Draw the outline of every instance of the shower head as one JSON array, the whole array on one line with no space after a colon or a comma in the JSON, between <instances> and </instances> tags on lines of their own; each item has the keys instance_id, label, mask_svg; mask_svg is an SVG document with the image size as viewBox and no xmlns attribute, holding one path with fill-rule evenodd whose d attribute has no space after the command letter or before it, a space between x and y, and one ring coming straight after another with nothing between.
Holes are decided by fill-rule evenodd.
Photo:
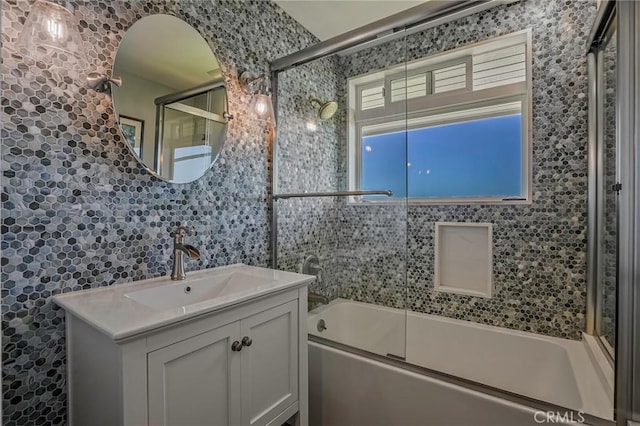
<instances>
[{"instance_id":1,"label":"shower head","mask_svg":"<svg viewBox=\"0 0 640 426\"><path fill-rule=\"evenodd\" d=\"M313 98L310 103L316 108L318 108L318 115L321 120L328 120L332 118L337 111L338 107L337 102L333 101L322 102L317 99Z\"/></svg>"}]
</instances>

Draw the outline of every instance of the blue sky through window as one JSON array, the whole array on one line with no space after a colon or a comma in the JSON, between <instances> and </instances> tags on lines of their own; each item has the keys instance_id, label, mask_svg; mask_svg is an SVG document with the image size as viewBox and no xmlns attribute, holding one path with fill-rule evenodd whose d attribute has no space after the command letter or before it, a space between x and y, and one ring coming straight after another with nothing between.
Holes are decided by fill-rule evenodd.
<instances>
[{"instance_id":1,"label":"blue sky through window","mask_svg":"<svg viewBox=\"0 0 640 426\"><path fill-rule=\"evenodd\" d=\"M521 114L509 115L423 128L400 132L363 137L362 142L362 190L392 190L395 198L404 198L407 186L410 198L494 197L521 196L522 172Z\"/></svg>"}]
</instances>

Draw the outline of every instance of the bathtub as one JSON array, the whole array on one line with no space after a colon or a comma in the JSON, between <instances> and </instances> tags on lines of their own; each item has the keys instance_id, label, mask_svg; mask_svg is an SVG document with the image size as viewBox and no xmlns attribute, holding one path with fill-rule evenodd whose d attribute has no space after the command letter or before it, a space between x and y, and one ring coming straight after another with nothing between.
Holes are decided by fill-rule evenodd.
<instances>
[{"instance_id":1,"label":"bathtub","mask_svg":"<svg viewBox=\"0 0 640 426\"><path fill-rule=\"evenodd\" d=\"M600 359L586 341L573 341L468 322L341 299L337 299L310 312L308 320L310 338L309 351L311 425L338 426L378 425L393 426L428 425L528 425L569 422L595 424L608 424L598 419L611 420L613 411L612 383L606 379L613 373L607 362ZM553 420L545 419L550 406Z\"/></svg>"}]
</instances>

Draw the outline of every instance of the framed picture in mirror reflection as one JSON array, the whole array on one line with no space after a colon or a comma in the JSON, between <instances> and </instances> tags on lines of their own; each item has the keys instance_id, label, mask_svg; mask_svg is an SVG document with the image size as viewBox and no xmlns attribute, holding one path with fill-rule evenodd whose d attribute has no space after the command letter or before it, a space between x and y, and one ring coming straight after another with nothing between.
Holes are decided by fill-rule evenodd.
<instances>
[{"instance_id":1,"label":"framed picture in mirror reflection","mask_svg":"<svg viewBox=\"0 0 640 426\"><path fill-rule=\"evenodd\" d=\"M144 129L144 120L142 120L131 117L120 115L119 118L121 128L124 136L131 146L134 152L142 159L142 153Z\"/></svg>"}]
</instances>

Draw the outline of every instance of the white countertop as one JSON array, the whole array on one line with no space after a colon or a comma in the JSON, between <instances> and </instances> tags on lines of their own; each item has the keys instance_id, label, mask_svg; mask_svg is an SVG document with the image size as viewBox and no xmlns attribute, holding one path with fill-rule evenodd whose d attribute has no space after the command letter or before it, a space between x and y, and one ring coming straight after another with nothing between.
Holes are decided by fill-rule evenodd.
<instances>
[{"instance_id":1,"label":"white countertop","mask_svg":"<svg viewBox=\"0 0 640 426\"><path fill-rule=\"evenodd\" d=\"M53 299L56 304L99 330L116 341L128 338L164 326L218 310L272 293L309 284L315 280L314 276L237 264L228 266L189 272L186 279L182 281L172 281L168 276L99 288L56 295ZM190 282L201 281L208 276L214 277L227 276L237 272L257 278L256 284L237 292L184 306L162 309L154 309L132 299L127 293L179 283L187 286Z\"/></svg>"}]
</instances>

